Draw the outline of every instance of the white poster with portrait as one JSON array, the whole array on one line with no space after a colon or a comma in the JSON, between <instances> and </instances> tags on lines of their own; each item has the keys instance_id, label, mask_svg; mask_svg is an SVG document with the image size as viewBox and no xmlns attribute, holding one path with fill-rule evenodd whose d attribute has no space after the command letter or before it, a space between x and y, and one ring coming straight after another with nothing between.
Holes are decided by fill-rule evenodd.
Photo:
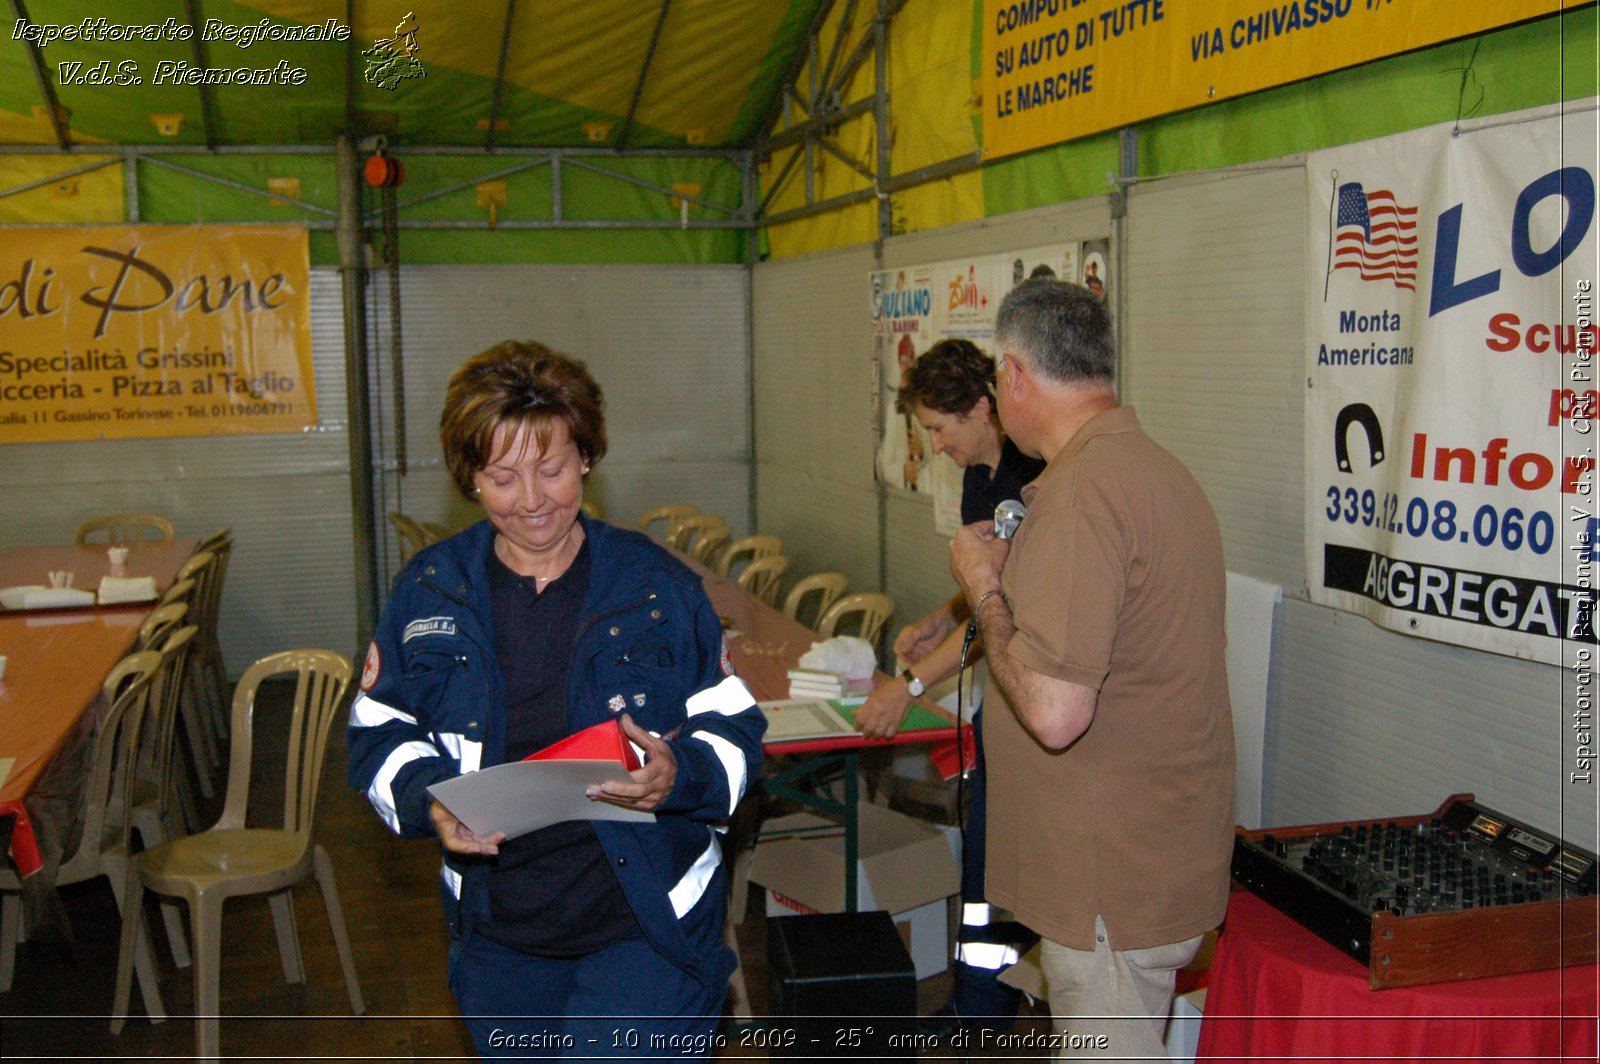
<instances>
[{"instance_id":1,"label":"white poster with portrait","mask_svg":"<svg viewBox=\"0 0 1600 1064\"><path fill-rule=\"evenodd\" d=\"M1448 124L1313 154L1307 160L1311 269L1307 271L1306 534L1309 593L1313 602L1355 612L1399 632L1556 665L1592 647L1596 549L1595 425L1596 133L1593 102L1498 118L1458 133Z\"/></svg>"},{"instance_id":2,"label":"white poster with portrait","mask_svg":"<svg viewBox=\"0 0 1600 1064\"><path fill-rule=\"evenodd\" d=\"M1110 280L1108 239L1048 246L892 270L874 271L870 276L874 349L878 380L875 423L879 433L876 476L893 489L932 496L937 529L952 536L959 526L962 471L945 455L934 455L926 433L911 415L896 410L896 396L905 372L937 341L949 338L968 339L991 355L995 316L1001 299L1016 283L1033 276L1049 276L1085 285L1105 299Z\"/></svg>"}]
</instances>

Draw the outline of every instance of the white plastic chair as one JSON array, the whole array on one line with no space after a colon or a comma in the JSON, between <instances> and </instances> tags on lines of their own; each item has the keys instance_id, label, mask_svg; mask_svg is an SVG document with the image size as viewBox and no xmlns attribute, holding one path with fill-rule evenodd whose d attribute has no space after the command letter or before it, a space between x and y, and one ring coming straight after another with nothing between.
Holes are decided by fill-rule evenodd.
<instances>
[{"instance_id":1,"label":"white plastic chair","mask_svg":"<svg viewBox=\"0 0 1600 1064\"><path fill-rule=\"evenodd\" d=\"M817 598L812 628L816 629L822 617L838 597L843 594L848 585L848 579L844 573L828 571L813 574L796 582L784 599L783 611L789 618L797 620L807 598L813 595Z\"/></svg>"},{"instance_id":2,"label":"white plastic chair","mask_svg":"<svg viewBox=\"0 0 1600 1064\"><path fill-rule=\"evenodd\" d=\"M327 650L292 650L264 657L245 672L235 691L228 785L223 813L214 828L148 849L134 857L128 866L126 914L123 921L111 1030L119 1033L127 1015L132 961L143 929L133 915L141 912L143 891L184 898L189 908L193 948L198 1057L219 1056L219 995L221 930L224 902L228 897L268 893L286 980L300 984L306 980L289 888L311 875L318 881L354 1013L365 1012L330 857L313 839L312 826L328 732L352 675L350 660ZM290 722L282 828L250 828L246 824L253 745L253 727L257 691L263 680L286 673L295 675L294 705Z\"/></svg>"}]
</instances>

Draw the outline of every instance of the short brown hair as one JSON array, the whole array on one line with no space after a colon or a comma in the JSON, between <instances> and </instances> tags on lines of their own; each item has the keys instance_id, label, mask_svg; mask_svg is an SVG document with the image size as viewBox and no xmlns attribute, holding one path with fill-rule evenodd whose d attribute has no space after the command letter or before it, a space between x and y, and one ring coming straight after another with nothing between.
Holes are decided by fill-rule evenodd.
<instances>
[{"instance_id":1,"label":"short brown hair","mask_svg":"<svg viewBox=\"0 0 1600 1064\"><path fill-rule=\"evenodd\" d=\"M492 452L495 431L501 426L531 426L540 450L547 449L555 421L565 424L586 465L596 464L606 452L602 391L582 361L557 353L540 342L507 340L465 361L450 375L440 422L440 440L447 470L460 491L469 498L474 497L473 477L496 457Z\"/></svg>"},{"instance_id":2,"label":"short brown hair","mask_svg":"<svg viewBox=\"0 0 1600 1064\"><path fill-rule=\"evenodd\" d=\"M996 378L994 361L970 341L962 339L945 339L937 342L913 364L903 380L896 399L896 410L903 414L912 414L914 403L942 413L961 415L969 413L981 398L989 397L992 405Z\"/></svg>"}]
</instances>

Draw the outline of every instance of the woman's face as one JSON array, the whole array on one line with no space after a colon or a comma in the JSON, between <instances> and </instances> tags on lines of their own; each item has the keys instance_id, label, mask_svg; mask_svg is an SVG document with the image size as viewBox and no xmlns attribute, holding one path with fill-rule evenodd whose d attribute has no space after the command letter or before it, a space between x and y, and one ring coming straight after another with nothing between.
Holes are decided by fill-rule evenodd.
<instances>
[{"instance_id":1,"label":"woman's face","mask_svg":"<svg viewBox=\"0 0 1600 1064\"><path fill-rule=\"evenodd\" d=\"M947 454L957 466L964 468L976 464L993 465L999 446L998 432L989 416L990 406L988 397L982 397L965 416L934 410L920 403L912 403L913 416L927 432L934 454Z\"/></svg>"},{"instance_id":2,"label":"woman's face","mask_svg":"<svg viewBox=\"0 0 1600 1064\"><path fill-rule=\"evenodd\" d=\"M563 421L552 420L548 449L541 452L531 425L501 425L494 433L492 451L495 457L474 476L479 499L510 555L507 562L533 562L557 554L569 544L580 508L586 464Z\"/></svg>"}]
</instances>

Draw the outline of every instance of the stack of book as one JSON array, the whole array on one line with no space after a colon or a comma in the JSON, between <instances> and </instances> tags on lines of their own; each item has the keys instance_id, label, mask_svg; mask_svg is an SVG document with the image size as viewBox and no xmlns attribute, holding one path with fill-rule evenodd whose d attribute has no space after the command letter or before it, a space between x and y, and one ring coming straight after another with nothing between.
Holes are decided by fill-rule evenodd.
<instances>
[{"instance_id":1,"label":"stack of book","mask_svg":"<svg viewBox=\"0 0 1600 1064\"><path fill-rule=\"evenodd\" d=\"M800 668L792 668L788 670L789 684L789 698L794 699L838 699L845 695L847 688L846 678L841 675L824 671Z\"/></svg>"}]
</instances>

